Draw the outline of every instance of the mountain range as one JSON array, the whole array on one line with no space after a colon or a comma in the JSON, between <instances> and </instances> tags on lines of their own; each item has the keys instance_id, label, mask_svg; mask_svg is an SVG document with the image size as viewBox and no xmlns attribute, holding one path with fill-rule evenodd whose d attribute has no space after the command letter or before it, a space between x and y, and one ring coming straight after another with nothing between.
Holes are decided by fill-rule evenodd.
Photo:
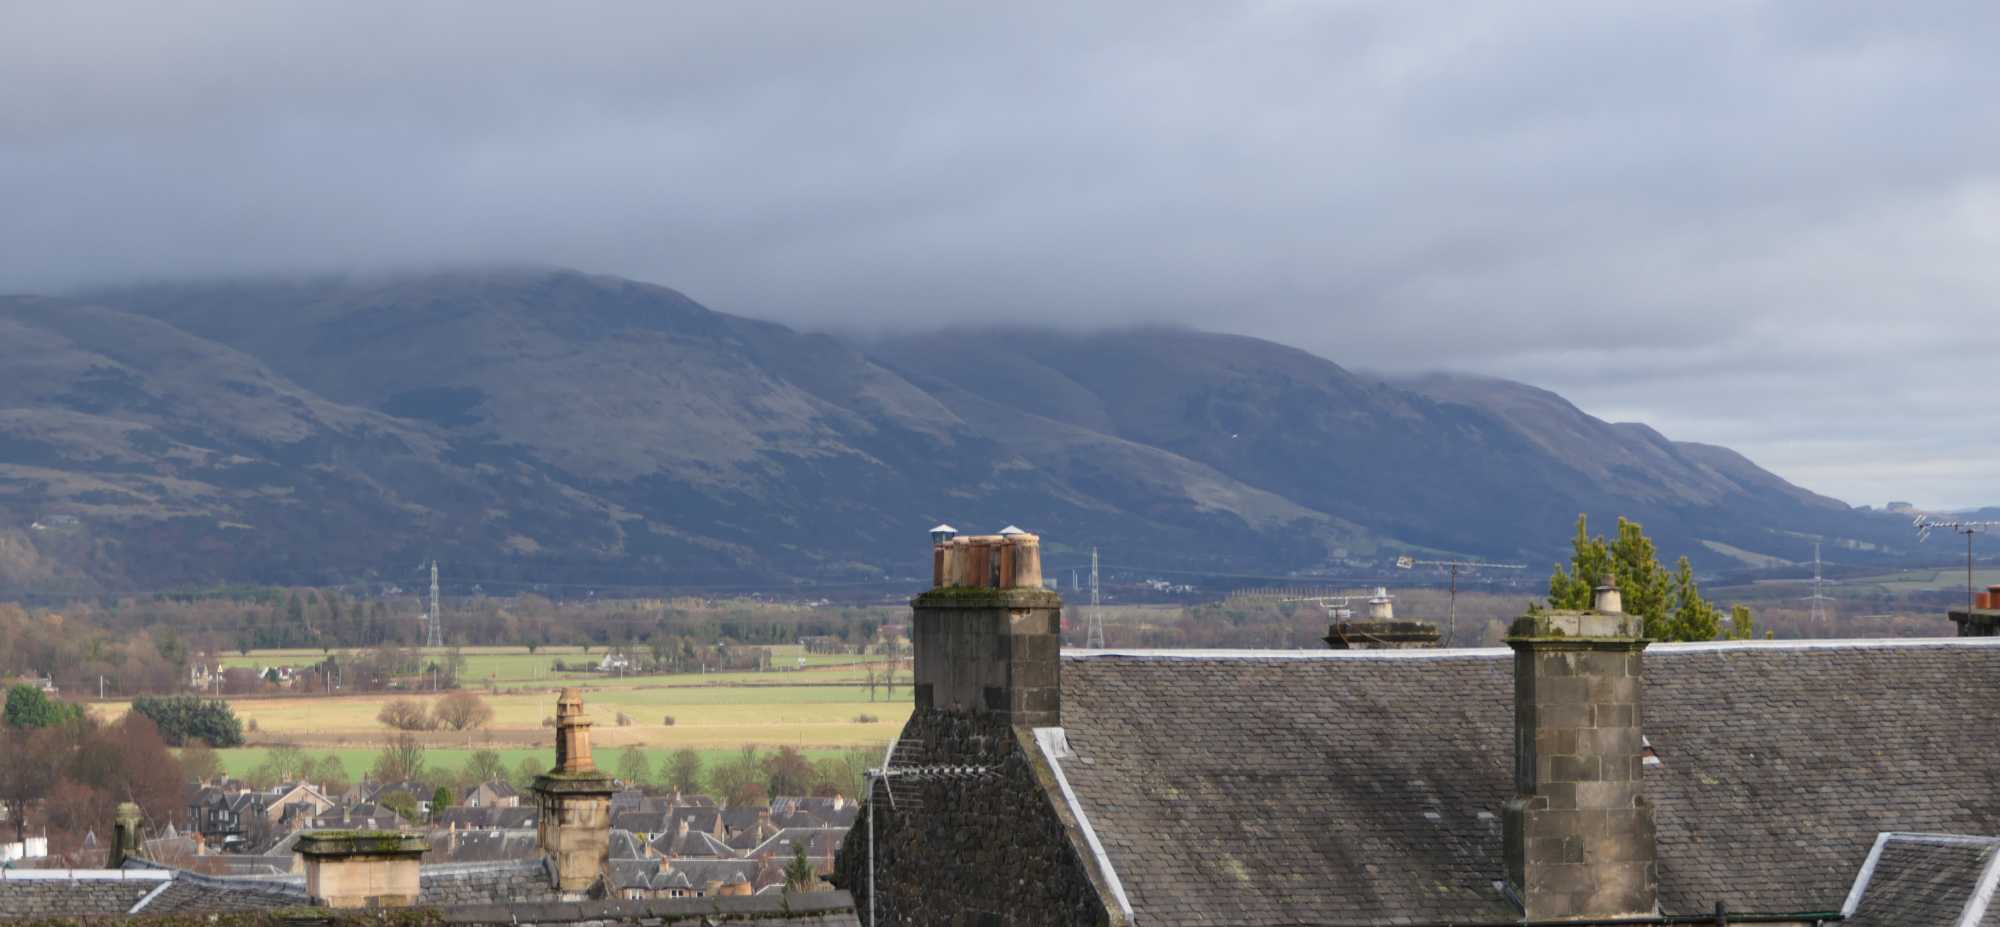
<instances>
[{"instance_id":1,"label":"mountain range","mask_svg":"<svg viewBox=\"0 0 2000 927\"><path fill-rule=\"evenodd\" d=\"M0 586L36 593L122 591L219 582L414 584L416 565L435 558L492 591L556 586L831 589L913 579L928 562L925 531L940 520L984 532L1012 522L1043 534L1053 570L1086 564L1093 546L1109 561L1165 576L1274 575L1377 568L1400 554L1514 559L1541 570L1564 554L1579 512L1604 528L1619 514L1642 522L1667 555L1687 554L1707 571L1798 561L1820 539L1858 559L1899 557L1911 544L1906 518L1848 506L1792 485L1726 448L1670 440L1646 426L1596 420L1553 393L1509 381L1437 373L1401 379L1359 374L1321 357L1268 341L1175 328L1088 332L961 328L856 342L713 311L666 287L563 270L511 269L385 276L143 285L60 296L0 296Z\"/></svg>"}]
</instances>

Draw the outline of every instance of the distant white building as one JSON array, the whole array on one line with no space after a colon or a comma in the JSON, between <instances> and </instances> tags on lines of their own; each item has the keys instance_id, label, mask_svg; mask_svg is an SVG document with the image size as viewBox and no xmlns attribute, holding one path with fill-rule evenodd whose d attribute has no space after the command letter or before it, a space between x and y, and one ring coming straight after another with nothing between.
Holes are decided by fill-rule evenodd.
<instances>
[{"instance_id":1,"label":"distant white building","mask_svg":"<svg viewBox=\"0 0 2000 927\"><path fill-rule=\"evenodd\" d=\"M48 840L46 836L30 837L23 841L0 843L0 864L29 859L44 858L48 856Z\"/></svg>"}]
</instances>

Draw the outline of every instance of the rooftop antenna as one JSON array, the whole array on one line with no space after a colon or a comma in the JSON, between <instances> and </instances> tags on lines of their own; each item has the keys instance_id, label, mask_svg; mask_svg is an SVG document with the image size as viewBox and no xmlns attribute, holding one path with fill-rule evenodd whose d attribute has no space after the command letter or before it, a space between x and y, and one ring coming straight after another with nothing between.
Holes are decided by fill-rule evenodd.
<instances>
[{"instance_id":1,"label":"rooftop antenna","mask_svg":"<svg viewBox=\"0 0 2000 927\"><path fill-rule=\"evenodd\" d=\"M1920 543L1926 540L1932 530L1940 528L1951 530L1966 537L1967 614L1973 610L1975 601L1973 571L1974 567L1973 546L1973 536L2000 526L2000 521L1939 521L1926 514L1919 514L1913 523Z\"/></svg>"},{"instance_id":2,"label":"rooftop antenna","mask_svg":"<svg viewBox=\"0 0 2000 927\"><path fill-rule=\"evenodd\" d=\"M439 603L439 573L437 561L433 560L430 565L430 582L429 603L427 617L427 639L426 646L430 648L442 648L443 644Z\"/></svg>"},{"instance_id":3,"label":"rooftop antenna","mask_svg":"<svg viewBox=\"0 0 2000 927\"><path fill-rule=\"evenodd\" d=\"M1825 624L1829 619L1827 604L1833 601L1832 597L1823 594L1824 580L1820 555L1821 545L1818 541L1813 544L1814 552L1812 594L1804 598L1810 603L1809 622L1815 626Z\"/></svg>"},{"instance_id":4,"label":"rooftop antenna","mask_svg":"<svg viewBox=\"0 0 2000 927\"><path fill-rule=\"evenodd\" d=\"M1457 580L1460 570L1493 569L1518 570L1526 568L1524 564L1495 563L1472 560L1421 560L1405 555L1397 558L1396 566L1401 569L1412 569L1418 566L1433 566L1448 570L1450 578L1450 595L1448 609L1448 623L1442 639L1443 646L1448 647L1453 645L1455 637L1455 607Z\"/></svg>"},{"instance_id":5,"label":"rooftop antenna","mask_svg":"<svg viewBox=\"0 0 2000 927\"><path fill-rule=\"evenodd\" d=\"M875 791L878 784L893 813L900 809L893 783L899 779L913 782L936 781L958 781L982 778L994 772L990 766L921 764L910 761L918 758L919 746L906 739L900 738L886 746L882 767L866 771L869 785L867 831L869 851L868 874L868 924L873 925L879 923L876 917L876 886L875 875L877 852L875 820L877 803ZM906 789L901 803L911 805L914 810L921 810L921 794Z\"/></svg>"},{"instance_id":6,"label":"rooftop antenna","mask_svg":"<svg viewBox=\"0 0 2000 927\"><path fill-rule=\"evenodd\" d=\"M1098 549L1093 546L1090 579L1091 606L1086 621L1086 649L1105 649L1105 643L1100 591L1098 559Z\"/></svg>"}]
</instances>

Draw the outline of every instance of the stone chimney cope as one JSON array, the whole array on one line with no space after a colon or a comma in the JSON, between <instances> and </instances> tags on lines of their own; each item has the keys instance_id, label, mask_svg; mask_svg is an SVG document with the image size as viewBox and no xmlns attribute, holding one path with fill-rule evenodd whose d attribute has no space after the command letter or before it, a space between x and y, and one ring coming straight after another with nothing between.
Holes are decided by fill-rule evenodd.
<instances>
[{"instance_id":1,"label":"stone chimney cope","mask_svg":"<svg viewBox=\"0 0 2000 927\"><path fill-rule=\"evenodd\" d=\"M307 893L312 903L333 908L364 908L405 907L415 904L420 894L420 861L429 844L423 835L384 831L348 831L312 831L301 835L295 849L305 862Z\"/></svg>"}]
</instances>

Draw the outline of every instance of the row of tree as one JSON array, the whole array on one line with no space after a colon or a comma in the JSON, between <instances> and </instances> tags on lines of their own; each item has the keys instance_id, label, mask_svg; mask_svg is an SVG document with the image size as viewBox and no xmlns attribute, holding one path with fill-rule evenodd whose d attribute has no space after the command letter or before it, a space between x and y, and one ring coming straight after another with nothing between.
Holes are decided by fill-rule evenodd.
<instances>
[{"instance_id":1,"label":"row of tree","mask_svg":"<svg viewBox=\"0 0 2000 927\"><path fill-rule=\"evenodd\" d=\"M441 729L460 731L481 727L490 722L494 712L483 698L475 692L460 689L438 696L428 707L419 699L406 697L393 699L384 704L376 717L379 722L393 729L403 731L429 731Z\"/></svg>"}]
</instances>

